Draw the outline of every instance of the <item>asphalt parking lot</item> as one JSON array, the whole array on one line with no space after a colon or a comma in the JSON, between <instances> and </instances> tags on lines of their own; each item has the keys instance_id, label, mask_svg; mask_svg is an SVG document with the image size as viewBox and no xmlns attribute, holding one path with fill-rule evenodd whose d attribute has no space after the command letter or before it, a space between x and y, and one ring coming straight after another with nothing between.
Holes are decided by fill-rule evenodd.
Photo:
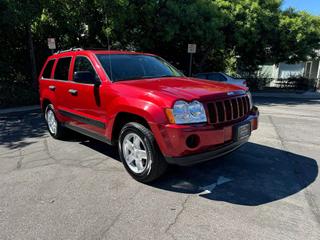
<instances>
[{"instance_id":1,"label":"asphalt parking lot","mask_svg":"<svg viewBox=\"0 0 320 240\"><path fill-rule=\"evenodd\" d=\"M65 141L58 141L49 137L39 111L0 115L0 239L245 239L320 239L320 181L318 175L320 160L320 100L297 100L257 98L256 102L261 112L259 128L252 136L250 142L237 151L223 158L192 167L172 167L168 173L158 181L150 185L144 185L133 180L125 171L119 159L116 149L88 138L76 135Z\"/></svg>"}]
</instances>

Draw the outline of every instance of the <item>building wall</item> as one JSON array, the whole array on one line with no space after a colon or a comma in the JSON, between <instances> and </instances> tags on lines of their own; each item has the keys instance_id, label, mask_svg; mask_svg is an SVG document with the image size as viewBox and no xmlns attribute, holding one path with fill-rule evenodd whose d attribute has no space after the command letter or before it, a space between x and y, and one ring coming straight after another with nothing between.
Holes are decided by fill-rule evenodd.
<instances>
[{"instance_id":1,"label":"building wall","mask_svg":"<svg viewBox=\"0 0 320 240\"><path fill-rule=\"evenodd\" d=\"M259 77L268 78L287 78L299 76L303 76L304 74L305 67L305 63L293 64L279 63L278 65L272 64L274 65L264 65L260 66L260 71L259 69L258 75Z\"/></svg>"},{"instance_id":2,"label":"building wall","mask_svg":"<svg viewBox=\"0 0 320 240\"><path fill-rule=\"evenodd\" d=\"M296 77L303 76L304 72L304 70L305 64L303 63L296 64L292 64L280 63L279 66L279 71L278 78L286 79L292 77Z\"/></svg>"},{"instance_id":3,"label":"building wall","mask_svg":"<svg viewBox=\"0 0 320 240\"><path fill-rule=\"evenodd\" d=\"M260 70L258 72L258 76L262 78L275 78L275 75L278 73L275 73L275 65L271 65L271 64L269 65L264 65L260 66Z\"/></svg>"},{"instance_id":4,"label":"building wall","mask_svg":"<svg viewBox=\"0 0 320 240\"><path fill-rule=\"evenodd\" d=\"M313 60L312 65L310 76L311 79L315 79L318 78L319 62L320 61L314 61Z\"/></svg>"}]
</instances>

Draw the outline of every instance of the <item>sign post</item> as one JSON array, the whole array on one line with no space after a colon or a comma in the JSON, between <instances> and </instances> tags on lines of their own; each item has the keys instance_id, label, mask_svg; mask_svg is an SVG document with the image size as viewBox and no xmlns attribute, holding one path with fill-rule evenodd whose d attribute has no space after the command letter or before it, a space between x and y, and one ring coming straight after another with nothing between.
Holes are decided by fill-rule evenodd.
<instances>
[{"instance_id":1,"label":"sign post","mask_svg":"<svg viewBox=\"0 0 320 240\"><path fill-rule=\"evenodd\" d=\"M192 58L194 53L196 53L196 44L188 44L188 52L190 55L189 70L189 77L193 76L192 75Z\"/></svg>"},{"instance_id":2,"label":"sign post","mask_svg":"<svg viewBox=\"0 0 320 240\"><path fill-rule=\"evenodd\" d=\"M53 53L56 48L55 38L48 38L48 48L51 49L52 55Z\"/></svg>"}]
</instances>

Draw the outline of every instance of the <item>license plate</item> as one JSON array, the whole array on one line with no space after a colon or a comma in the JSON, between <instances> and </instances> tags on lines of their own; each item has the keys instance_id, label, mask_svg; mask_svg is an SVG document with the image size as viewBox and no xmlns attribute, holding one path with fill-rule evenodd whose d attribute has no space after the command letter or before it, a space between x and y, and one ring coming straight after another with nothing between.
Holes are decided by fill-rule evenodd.
<instances>
[{"instance_id":1,"label":"license plate","mask_svg":"<svg viewBox=\"0 0 320 240\"><path fill-rule=\"evenodd\" d=\"M250 123L248 123L243 125L242 125L238 127L237 132L237 136L238 140L242 140L250 136L251 132L251 127Z\"/></svg>"}]
</instances>

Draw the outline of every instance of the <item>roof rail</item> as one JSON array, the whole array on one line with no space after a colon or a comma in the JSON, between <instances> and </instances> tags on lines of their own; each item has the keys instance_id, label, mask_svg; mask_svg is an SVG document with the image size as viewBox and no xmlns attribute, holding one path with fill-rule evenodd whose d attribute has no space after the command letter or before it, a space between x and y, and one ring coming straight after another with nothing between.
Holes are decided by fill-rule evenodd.
<instances>
[{"instance_id":1,"label":"roof rail","mask_svg":"<svg viewBox=\"0 0 320 240\"><path fill-rule=\"evenodd\" d=\"M102 50L109 51L107 48L88 48L85 50Z\"/></svg>"},{"instance_id":2,"label":"roof rail","mask_svg":"<svg viewBox=\"0 0 320 240\"><path fill-rule=\"evenodd\" d=\"M64 50L60 50L54 53L54 54L65 53L63 52L77 51L81 51L84 49L80 48L69 48L71 49Z\"/></svg>"}]
</instances>

